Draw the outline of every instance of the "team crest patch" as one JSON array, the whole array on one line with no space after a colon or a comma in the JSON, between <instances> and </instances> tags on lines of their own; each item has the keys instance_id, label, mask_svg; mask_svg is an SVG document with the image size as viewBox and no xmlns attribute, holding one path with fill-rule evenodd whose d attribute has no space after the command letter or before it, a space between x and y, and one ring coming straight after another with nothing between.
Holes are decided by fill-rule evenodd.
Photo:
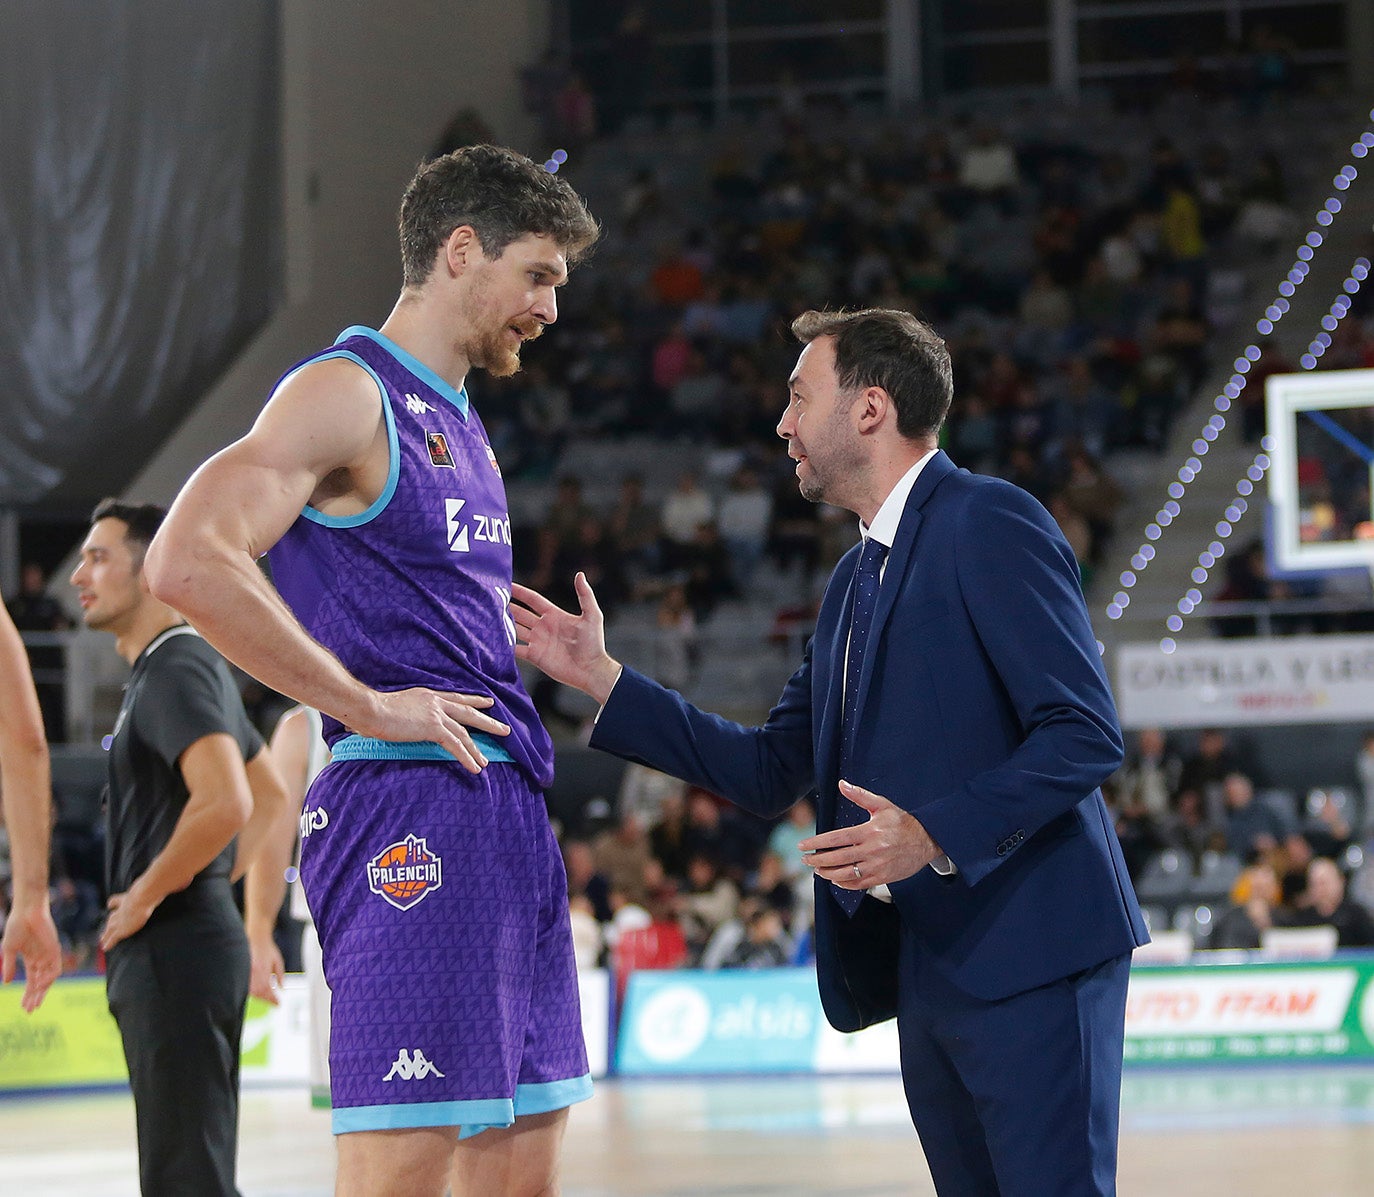
<instances>
[{"instance_id":1,"label":"team crest patch","mask_svg":"<svg viewBox=\"0 0 1374 1197\"><path fill-rule=\"evenodd\" d=\"M490 444L484 443L484 447L492 468L500 475L501 474L500 467L495 454Z\"/></svg>"},{"instance_id":2,"label":"team crest patch","mask_svg":"<svg viewBox=\"0 0 1374 1197\"><path fill-rule=\"evenodd\" d=\"M456 469L445 435L440 432L426 431L426 441L432 466Z\"/></svg>"},{"instance_id":3,"label":"team crest patch","mask_svg":"<svg viewBox=\"0 0 1374 1197\"><path fill-rule=\"evenodd\" d=\"M440 857L428 849L426 839L409 835L402 841L392 844L368 862L366 869L370 890L398 909L406 911L442 885L442 862Z\"/></svg>"}]
</instances>

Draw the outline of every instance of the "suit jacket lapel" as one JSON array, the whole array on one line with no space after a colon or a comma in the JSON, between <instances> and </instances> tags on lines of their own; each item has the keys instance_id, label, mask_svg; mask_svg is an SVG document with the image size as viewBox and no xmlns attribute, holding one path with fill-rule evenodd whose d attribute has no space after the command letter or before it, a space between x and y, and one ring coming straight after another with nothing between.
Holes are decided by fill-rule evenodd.
<instances>
[{"instance_id":1,"label":"suit jacket lapel","mask_svg":"<svg viewBox=\"0 0 1374 1197\"><path fill-rule=\"evenodd\" d=\"M946 454L940 451L922 469L909 496L887 559L869 636L869 647L860 677L858 700L861 708L865 701L883 633L894 611L896 599L909 566L919 530L924 518L921 509L939 483L956 468ZM853 610L851 598L848 610Z\"/></svg>"}]
</instances>

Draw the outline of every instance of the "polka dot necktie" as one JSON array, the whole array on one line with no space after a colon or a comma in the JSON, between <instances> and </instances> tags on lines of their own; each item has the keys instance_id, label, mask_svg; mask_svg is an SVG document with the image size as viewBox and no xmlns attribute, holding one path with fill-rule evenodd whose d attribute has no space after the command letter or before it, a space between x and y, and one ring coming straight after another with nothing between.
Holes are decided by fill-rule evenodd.
<instances>
[{"instance_id":1,"label":"polka dot necktie","mask_svg":"<svg viewBox=\"0 0 1374 1197\"><path fill-rule=\"evenodd\" d=\"M889 548L870 536L865 540L855 573L853 610L846 665L839 762L839 776L851 781L850 766L855 733L860 680L879 589L881 568ZM851 827L868 820L868 811L837 791L835 828ZM853 916L864 896L864 891L841 888L831 882L831 891L847 915Z\"/></svg>"}]
</instances>

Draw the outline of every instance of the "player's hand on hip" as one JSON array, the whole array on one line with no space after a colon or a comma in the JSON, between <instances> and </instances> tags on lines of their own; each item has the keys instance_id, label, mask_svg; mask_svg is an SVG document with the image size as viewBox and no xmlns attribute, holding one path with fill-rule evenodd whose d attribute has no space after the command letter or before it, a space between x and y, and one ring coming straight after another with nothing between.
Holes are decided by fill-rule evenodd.
<instances>
[{"instance_id":1,"label":"player's hand on hip","mask_svg":"<svg viewBox=\"0 0 1374 1197\"><path fill-rule=\"evenodd\" d=\"M470 772L478 773L489 762L471 737L471 730L498 736L509 735L510 727L485 712L493 703L492 697L439 691L418 687L399 691L378 693L376 714L354 730L366 736L398 743L432 742L439 744Z\"/></svg>"},{"instance_id":2,"label":"player's hand on hip","mask_svg":"<svg viewBox=\"0 0 1374 1197\"><path fill-rule=\"evenodd\" d=\"M604 619L593 590L584 573L578 572L573 580L581 611L576 614L563 610L539 592L518 584L513 585L510 611L517 630L516 656L534 665L554 680L581 690L603 704L620 672L620 666L605 650Z\"/></svg>"}]
</instances>

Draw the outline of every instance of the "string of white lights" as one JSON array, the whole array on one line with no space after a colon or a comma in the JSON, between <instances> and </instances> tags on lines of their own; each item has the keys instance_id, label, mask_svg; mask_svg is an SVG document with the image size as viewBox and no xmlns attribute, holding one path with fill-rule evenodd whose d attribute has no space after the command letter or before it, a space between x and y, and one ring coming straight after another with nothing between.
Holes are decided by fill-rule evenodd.
<instances>
[{"instance_id":1,"label":"string of white lights","mask_svg":"<svg viewBox=\"0 0 1374 1197\"><path fill-rule=\"evenodd\" d=\"M1257 341L1246 346L1233 362L1233 373L1213 402L1214 411L1191 444L1192 452L1167 487L1168 498L1142 532L1144 539L1119 578L1119 587L1105 607L1106 618L1118 621L1132 602L1130 593L1157 554L1156 545L1179 514L1187 488L1200 474L1205 455L1227 425L1227 414L1245 389L1249 372L1263 354ZM1262 338L1271 335L1277 325L1291 309L1291 300L1310 273L1310 262L1324 241L1323 229L1328 229L1345 206L1340 194L1346 192L1361 173L1352 160L1344 165L1332 179L1333 192L1315 214L1315 224L1296 250L1295 261L1255 328ZM1302 359L1303 368L1311 369L1330 343L1335 324L1349 309L1350 285L1360 286L1351 274L1341 310L1334 303L1328 316L1323 318L1323 332L1312 342ZM1350 147L1351 159L1362 160L1374 149L1374 127L1366 130ZM1374 123L1374 108L1368 115Z\"/></svg>"},{"instance_id":2,"label":"string of white lights","mask_svg":"<svg viewBox=\"0 0 1374 1197\"><path fill-rule=\"evenodd\" d=\"M1225 554L1226 542L1249 509L1249 497L1259 483L1263 481L1271 464L1272 439L1266 435L1261 441L1261 449L1236 485L1236 496L1215 526L1216 537L1199 554L1191 575L1194 585L1177 601L1176 612L1169 615L1165 622L1169 632L1178 633L1183 629L1185 621L1202 601L1201 586L1207 582L1210 572ZM1315 369L1318 358L1331 343L1331 335L1351 308L1353 298L1369 275L1371 267L1367 258L1359 257L1342 285L1342 294L1338 296L1321 322L1323 330L1311 344L1301 363L1303 371ZM1167 654L1175 651L1177 644L1171 635L1160 639L1160 649Z\"/></svg>"}]
</instances>

